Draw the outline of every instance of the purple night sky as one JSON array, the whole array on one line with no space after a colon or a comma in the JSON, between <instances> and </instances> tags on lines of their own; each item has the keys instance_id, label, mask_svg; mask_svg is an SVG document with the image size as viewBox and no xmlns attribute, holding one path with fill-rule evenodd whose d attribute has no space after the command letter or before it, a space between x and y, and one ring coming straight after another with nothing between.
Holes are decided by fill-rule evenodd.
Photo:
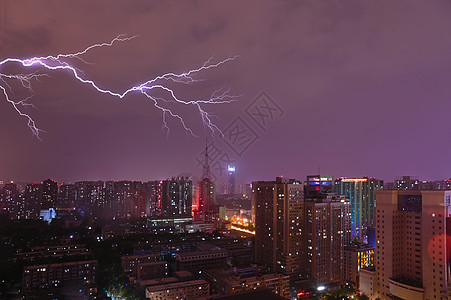
<instances>
[{"instance_id":1,"label":"purple night sky","mask_svg":"<svg viewBox=\"0 0 451 300\"><path fill-rule=\"evenodd\" d=\"M79 51L94 43L109 41L121 33L140 36L132 40L95 50L83 57L92 64L81 66L87 76L105 87L120 90L167 72L182 72L199 66L211 56L220 59L239 54L239 59L198 76L205 81L185 90L188 96L205 95L225 85L241 97L233 104L211 105L206 107L219 127L225 129L238 117L259 137L239 155L216 136L214 144L237 160L237 181L266 180L281 175L304 180L306 175L320 173L346 177L370 176L389 180L402 175L411 175L430 180L450 178L451 123L449 114L451 107L451 2L418 0L340 1L329 0L293 1L71 1L2 0L0 4L0 60L10 57L24 58ZM1 146L0 151L0 179L35 181L51 178L62 181L123 179L140 180L160 179L182 174L203 172L196 161L204 147L206 135L211 136L201 123L199 114L192 109L181 112L199 137L188 136L177 121L169 119L171 131L168 138L162 128L162 114L141 94L130 95L122 100L101 94L75 80L66 71L57 71L33 84L35 97L30 101L38 108L27 110L45 132L41 142L32 136L25 119L19 116L0 93ZM246 113L246 109L264 90L283 112L259 127Z\"/></svg>"}]
</instances>

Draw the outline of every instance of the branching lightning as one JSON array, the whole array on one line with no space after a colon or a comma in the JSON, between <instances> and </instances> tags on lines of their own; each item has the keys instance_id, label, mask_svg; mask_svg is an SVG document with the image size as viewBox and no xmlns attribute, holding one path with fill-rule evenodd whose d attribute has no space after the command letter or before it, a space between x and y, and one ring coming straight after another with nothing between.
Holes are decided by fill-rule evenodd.
<instances>
[{"instance_id":1,"label":"branching lightning","mask_svg":"<svg viewBox=\"0 0 451 300\"><path fill-rule=\"evenodd\" d=\"M136 37L127 37L121 34L109 42L92 45L79 52L67 54L59 54L55 56L34 57L26 59L12 58L7 58L0 62L0 68L9 64L17 64L26 68L37 67L46 71L65 70L72 74L74 78L101 93L107 94L121 99L134 92L142 94L152 101L153 105L162 112L163 129L169 134L169 128L167 122L168 116L177 119L185 130L191 134L195 135L191 129L186 123L181 115L161 103L169 103L194 106L198 111L204 126L214 133L222 134L221 130L213 123L210 113L203 106L210 104L221 104L233 102L239 96L230 94L230 89L223 87L215 91L208 97L204 99L186 99L164 82L180 83L189 85L199 83L203 79L196 79L195 75L203 71L216 68L237 58L237 56L230 57L215 63L211 57L202 66L182 73L167 73L151 79L120 92L101 87L94 81L86 77L83 71L74 66L71 61L75 59L87 64L82 56L94 48L111 47L114 43L128 41ZM27 74L10 74L0 72L0 88L7 102L11 104L18 114L27 120L27 124L34 136L41 140L40 133L44 131L38 127L32 116L24 111L25 107L34 107L29 101L33 94L32 82L49 75L45 73L34 72ZM14 99L14 93L11 84L13 82L23 87L31 95L22 99ZM154 95L154 89L164 93L164 97Z\"/></svg>"}]
</instances>

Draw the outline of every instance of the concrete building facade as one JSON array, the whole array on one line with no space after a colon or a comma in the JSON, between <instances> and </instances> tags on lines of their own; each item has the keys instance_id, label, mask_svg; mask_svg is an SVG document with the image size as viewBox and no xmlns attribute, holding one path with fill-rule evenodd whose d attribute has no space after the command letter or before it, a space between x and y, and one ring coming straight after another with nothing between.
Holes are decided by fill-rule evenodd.
<instances>
[{"instance_id":1,"label":"concrete building facade","mask_svg":"<svg viewBox=\"0 0 451 300\"><path fill-rule=\"evenodd\" d=\"M380 297L385 300L395 296L401 299L449 299L451 290L450 286L451 222L451 216L450 203L451 191L399 190L377 191L377 208L376 221L377 231L375 281L373 297Z\"/></svg>"},{"instance_id":2,"label":"concrete building facade","mask_svg":"<svg viewBox=\"0 0 451 300\"><path fill-rule=\"evenodd\" d=\"M303 186L300 182L293 179L277 178L276 181L261 181L252 183L253 193L253 200L255 204L255 258L257 263L265 265L273 272L280 272L293 278L299 276L302 267L301 262L302 258L301 247L302 215L304 202L303 191Z\"/></svg>"}]
</instances>

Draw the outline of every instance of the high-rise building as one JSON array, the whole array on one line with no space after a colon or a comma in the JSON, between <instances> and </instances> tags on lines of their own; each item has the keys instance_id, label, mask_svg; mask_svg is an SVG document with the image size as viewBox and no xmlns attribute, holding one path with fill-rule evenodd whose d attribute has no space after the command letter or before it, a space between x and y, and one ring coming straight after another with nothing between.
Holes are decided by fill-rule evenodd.
<instances>
[{"instance_id":1,"label":"high-rise building","mask_svg":"<svg viewBox=\"0 0 451 300\"><path fill-rule=\"evenodd\" d=\"M34 219L39 217L39 215L41 207L41 202L43 190L43 185L40 183L36 183L32 184L28 184L25 189L25 213L23 214L26 219Z\"/></svg>"},{"instance_id":2,"label":"high-rise building","mask_svg":"<svg viewBox=\"0 0 451 300\"><path fill-rule=\"evenodd\" d=\"M395 188L398 190L416 190L420 189L420 182L418 178L416 178L409 176L403 176L402 178L395 180L394 185L395 183Z\"/></svg>"},{"instance_id":3,"label":"high-rise building","mask_svg":"<svg viewBox=\"0 0 451 300\"><path fill-rule=\"evenodd\" d=\"M301 231L303 206L304 202L303 191L303 186L300 181L292 179L276 178L276 181L258 181L252 183L253 194L252 195L255 206L255 258L257 263L266 265L274 272L279 272L294 278L298 277L301 272L301 261L302 257L301 252Z\"/></svg>"},{"instance_id":4,"label":"high-rise building","mask_svg":"<svg viewBox=\"0 0 451 300\"><path fill-rule=\"evenodd\" d=\"M76 206L77 193L77 189L75 184L64 184L60 186L58 193L58 198L57 205L55 205L59 208L75 208Z\"/></svg>"},{"instance_id":5,"label":"high-rise building","mask_svg":"<svg viewBox=\"0 0 451 300\"><path fill-rule=\"evenodd\" d=\"M141 188L135 188L133 191L133 204L134 204L132 217L145 217L147 216L146 211L147 199L147 195L146 190L145 190Z\"/></svg>"},{"instance_id":6,"label":"high-rise building","mask_svg":"<svg viewBox=\"0 0 451 300\"><path fill-rule=\"evenodd\" d=\"M310 175L312 176L307 176L307 180L304 184L304 192L305 198L309 198L313 197L318 194L323 193L333 193L334 189L334 187L333 176L329 175Z\"/></svg>"},{"instance_id":7,"label":"high-rise building","mask_svg":"<svg viewBox=\"0 0 451 300\"><path fill-rule=\"evenodd\" d=\"M378 179L372 178L364 177L362 178L354 178L350 179L346 178L342 178L336 179L334 184L335 188L335 193L344 195L350 200L351 210L351 236L352 238L366 242L370 244L374 244L369 236L374 228L375 224L376 191L383 189L383 181Z\"/></svg>"},{"instance_id":8,"label":"high-rise building","mask_svg":"<svg viewBox=\"0 0 451 300\"><path fill-rule=\"evenodd\" d=\"M233 165L228 165L227 168L227 187L226 194L227 194L231 195L236 193L235 188L235 179L236 167Z\"/></svg>"},{"instance_id":9,"label":"high-rise building","mask_svg":"<svg viewBox=\"0 0 451 300\"><path fill-rule=\"evenodd\" d=\"M4 214L9 216L11 218L15 218L17 211L18 206L16 202L18 201L18 194L17 186L16 184L11 182L12 183L6 183L2 189L0 189L0 214Z\"/></svg>"},{"instance_id":10,"label":"high-rise building","mask_svg":"<svg viewBox=\"0 0 451 300\"><path fill-rule=\"evenodd\" d=\"M344 278L344 268L343 264L344 256L344 247L350 243L350 205L349 200L342 195L327 194L315 199L306 199L304 205L304 213L302 233L302 248L303 258L302 263L303 267L302 272L302 277L312 280L314 284L319 285L342 281Z\"/></svg>"},{"instance_id":11,"label":"high-rise building","mask_svg":"<svg viewBox=\"0 0 451 300\"><path fill-rule=\"evenodd\" d=\"M102 215L106 209L110 208L105 205L105 185L103 181L83 181L81 182L76 182L75 185L77 189L77 193L76 204L77 208L85 215Z\"/></svg>"},{"instance_id":12,"label":"high-rise building","mask_svg":"<svg viewBox=\"0 0 451 300\"><path fill-rule=\"evenodd\" d=\"M376 223L377 227L376 260L375 273L367 272L364 276L375 276L372 295L370 289L363 288L362 292L367 292L372 299L378 297L385 299L451 299L450 263L451 243L450 233L451 225L451 212L450 205L451 191L399 190L377 191L377 204ZM367 278L366 282L373 282Z\"/></svg>"},{"instance_id":13,"label":"high-rise building","mask_svg":"<svg viewBox=\"0 0 451 300\"><path fill-rule=\"evenodd\" d=\"M410 190L431 189L436 189L433 183L435 182L420 181L417 177L409 176L403 176L393 181L392 182L384 184L384 189L387 190Z\"/></svg>"},{"instance_id":14,"label":"high-rise building","mask_svg":"<svg viewBox=\"0 0 451 300\"><path fill-rule=\"evenodd\" d=\"M215 207L215 183L211 181L207 178L205 178L197 183L196 196L196 210L194 213L194 220L200 220L209 222L210 221L214 221L214 217L217 210Z\"/></svg>"},{"instance_id":15,"label":"high-rise building","mask_svg":"<svg viewBox=\"0 0 451 300\"><path fill-rule=\"evenodd\" d=\"M192 181L185 178L174 178L163 181L162 186L162 212L164 216L191 216L192 212Z\"/></svg>"},{"instance_id":16,"label":"high-rise building","mask_svg":"<svg viewBox=\"0 0 451 300\"><path fill-rule=\"evenodd\" d=\"M54 208L57 201L58 189L58 183L50 179L46 179L48 180L43 181L42 186L43 184L42 196L41 209L45 209Z\"/></svg>"},{"instance_id":17,"label":"high-rise building","mask_svg":"<svg viewBox=\"0 0 451 300\"><path fill-rule=\"evenodd\" d=\"M114 181L106 181L104 185L105 207L105 208L102 213L102 217L110 218L117 217L118 215L119 203L118 198L116 194L116 182Z\"/></svg>"},{"instance_id":18,"label":"high-rise building","mask_svg":"<svg viewBox=\"0 0 451 300\"><path fill-rule=\"evenodd\" d=\"M159 216L161 216L162 212L161 207L162 209L162 195L163 181L150 181L152 182L148 182L147 188L148 202L148 216L154 217Z\"/></svg>"}]
</instances>

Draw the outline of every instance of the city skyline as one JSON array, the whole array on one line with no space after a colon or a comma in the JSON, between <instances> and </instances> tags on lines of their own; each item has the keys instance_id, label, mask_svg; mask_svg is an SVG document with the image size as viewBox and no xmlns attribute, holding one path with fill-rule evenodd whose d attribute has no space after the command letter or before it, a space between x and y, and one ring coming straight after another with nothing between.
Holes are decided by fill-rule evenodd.
<instances>
[{"instance_id":1,"label":"city skyline","mask_svg":"<svg viewBox=\"0 0 451 300\"><path fill-rule=\"evenodd\" d=\"M137 182L142 182L161 181L181 178L185 178L192 181L194 183L201 181L201 176L196 176L203 173L190 173L186 172L181 174L157 178L138 179L124 178L117 179L109 178L87 178L81 177L80 179L72 180L67 180L45 176L39 179L34 180L14 179L6 177L4 178L0 178L0 184L13 183L41 183L47 180L51 180L61 184L72 184L78 182L96 182L100 181L105 182L118 182L122 181ZM383 178L378 178L385 182L389 189L394 189L393 184L406 178L412 179L418 185L434 182L451 182L451 177L445 178L439 178L432 180L410 174L406 174L399 176L391 176L392 180L386 180ZM308 173L305 177L297 176L287 176L274 173L272 177L293 178L303 183L308 184L308 177L323 176L317 174L313 173ZM363 178L376 179L376 177L366 174L362 176L337 176L328 174L327 176L333 180L344 179L350 180ZM223 190L218 190L218 194L228 194L227 189L229 184L227 178L228 177L210 181L223 187ZM262 181L269 180L265 177L260 177L256 176L257 179L247 182L237 181L235 185L249 185L254 181ZM334 192L333 190L326 192Z\"/></svg>"},{"instance_id":2,"label":"city skyline","mask_svg":"<svg viewBox=\"0 0 451 300\"><path fill-rule=\"evenodd\" d=\"M451 109L451 35L450 0L340 0L276 0L222 1L104 0L90 1L0 0L0 199L0 299L8 299L198 299L349 299L366 300L413 299L451 299L451 163L448 113Z\"/></svg>"},{"instance_id":3,"label":"city skyline","mask_svg":"<svg viewBox=\"0 0 451 300\"><path fill-rule=\"evenodd\" d=\"M96 93L73 80L67 73L57 72L33 84L34 97L30 100L38 109L26 109L44 131L41 142L32 137L25 122L2 97L0 101L0 119L3 126L0 156L0 179L35 181L53 178L62 181L123 179L142 180L171 177L187 173L202 174L197 159L202 156L204 136L237 163L237 182L268 180L281 175L291 178L304 178L320 169L322 173L348 177L370 176L390 181L404 175L413 175L425 180L450 179L446 113L451 107L447 57L451 46L451 40L446 33L451 26L448 16L451 6L446 0L427 4L422 1L369 3L358 1L344 1L339 3L292 2L202 3L167 3L140 1L109 4L105 2L45 5L40 1L26 1L27 10L22 9L23 2L1 1L0 37L1 57L31 57L78 51L99 41L108 41L122 33L138 37L110 48L95 50L85 58L89 64L83 68L88 76L103 86L121 90L141 80L167 72L183 72L201 64L212 56L218 60L238 54L238 59L200 77L205 79L195 91L188 91L188 96L227 86L234 95L243 95L231 104L207 107L218 118L214 121L225 133L239 125L251 127L248 146L239 148L228 140L215 137L198 122L198 112L184 111L198 138L187 135L181 125L171 119L169 138L162 129L161 112L152 107L139 94L120 100ZM274 115L262 123L253 109L259 108L262 92L271 104ZM269 153L283 153L283 159L274 162ZM278 146L293 137L300 137L282 149Z\"/></svg>"}]
</instances>

